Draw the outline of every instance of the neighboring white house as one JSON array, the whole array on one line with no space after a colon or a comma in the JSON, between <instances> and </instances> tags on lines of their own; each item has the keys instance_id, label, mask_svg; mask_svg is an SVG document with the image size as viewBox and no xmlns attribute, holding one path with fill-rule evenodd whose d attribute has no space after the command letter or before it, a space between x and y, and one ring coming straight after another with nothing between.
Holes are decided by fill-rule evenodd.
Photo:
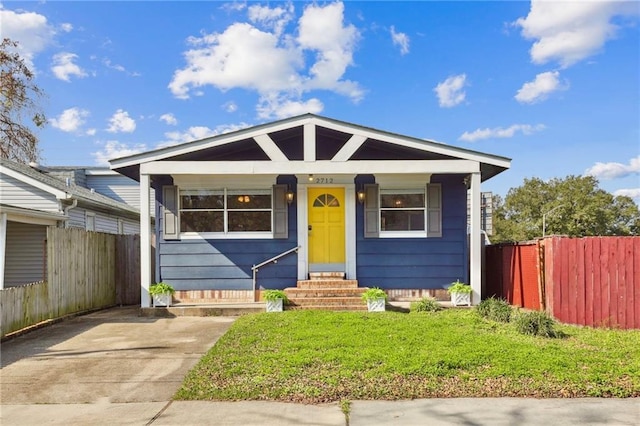
<instances>
[{"instance_id":1,"label":"neighboring white house","mask_svg":"<svg viewBox=\"0 0 640 426\"><path fill-rule=\"evenodd\" d=\"M131 205L101 194L96 190L85 187L92 176L80 168L53 168L50 174L46 168L29 166L0 158L0 288L26 284L44 279L46 264L46 227L51 226L86 229L84 230L118 234L139 234L140 215L135 201L131 201ZM127 179L133 183L134 192L139 190L137 182Z\"/></svg>"}]
</instances>

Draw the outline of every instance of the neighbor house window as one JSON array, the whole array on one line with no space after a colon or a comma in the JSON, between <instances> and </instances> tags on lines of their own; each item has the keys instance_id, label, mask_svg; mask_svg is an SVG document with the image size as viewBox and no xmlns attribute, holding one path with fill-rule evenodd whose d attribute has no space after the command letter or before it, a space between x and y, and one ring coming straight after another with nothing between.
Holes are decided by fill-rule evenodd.
<instances>
[{"instance_id":1,"label":"neighbor house window","mask_svg":"<svg viewBox=\"0 0 640 426\"><path fill-rule=\"evenodd\" d=\"M272 209L271 190L234 190L225 189L221 190L180 190L180 229L183 234L200 234L271 233L272 227Z\"/></svg>"},{"instance_id":2,"label":"neighbor house window","mask_svg":"<svg viewBox=\"0 0 640 426\"><path fill-rule=\"evenodd\" d=\"M425 188L418 189L380 189L380 230L382 233L389 232L416 232L425 233L425 227L426 207L425 198Z\"/></svg>"},{"instance_id":3,"label":"neighbor house window","mask_svg":"<svg viewBox=\"0 0 640 426\"><path fill-rule=\"evenodd\" d=\"M85 219L85 227L86 231L95 231L95 214L93 213L88 213L87 211Z\"/></svg>"}]
</instances>

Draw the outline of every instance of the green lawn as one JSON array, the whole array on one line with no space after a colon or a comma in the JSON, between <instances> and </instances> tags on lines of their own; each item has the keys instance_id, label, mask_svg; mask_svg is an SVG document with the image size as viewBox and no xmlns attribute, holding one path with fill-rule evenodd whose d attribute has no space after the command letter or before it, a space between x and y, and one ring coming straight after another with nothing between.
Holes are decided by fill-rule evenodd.
<instances>
[{"instance_id":1,"label":"green lawn","mask_svg":"<svg viewBox=\"0 0 640 426\"><path fill-rule=\"evenodd\" d=\"M403 399L433 397L496 397L501 396L568 397L587 396L620 397L640 396L640 331L606 330L561 326L566 338L550 339L521 335L509 324L495 323L480 318L473 310L450 309L430 314L295 311L241 316L187 376L175 398L190 400L273 400L312 403L361 399Z\"/></svg>"}]
</instances>

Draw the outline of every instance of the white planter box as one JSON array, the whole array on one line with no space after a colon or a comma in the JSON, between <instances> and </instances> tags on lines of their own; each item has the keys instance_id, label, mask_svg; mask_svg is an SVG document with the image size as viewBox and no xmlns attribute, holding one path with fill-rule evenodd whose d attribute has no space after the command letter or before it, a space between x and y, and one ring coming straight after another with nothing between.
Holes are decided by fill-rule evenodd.
<instances>
[{"instance_id":1,"label":"white planter box","mask_svg":"<svg viewBox=\"0 0 640 426\"><path fill-rule=\"evenodd\" d=\"M451 293L451 302L453 306L461 306L465 305L467 306L471 306L471 293Z\"/></svg>"},{"instance_id":2,"label":"white planter box","mask_svg":"<svg viewBox=\"0 0 640 426\"><path fill-rule=\"evenodd\" d=\"M163 294L154 295L152 296L153 302L154 307L162 306L166 307L171 306L172 298L172 294L170 293L161 293Z\"/></svg>"},{"instance_id":3,"label":"white planter box","mask_svg":"<svg viewBox=\"0 0 640 426\"><path fill-rule=\"evenodd\" d=\"M279 299L275 300L270 300L266 301L266 311L269 312L282 312L283 310L283 299Z\"/></svg>"},{"instance_id":4,"label":"white planter box","mask_svg":"<svg viewBox=\"0 0 640 426\"><path fill-rule=\"evenodd\" d=\"M370 312L380 312L385 311L385 301L384 297L379 299L371 299L367 300L367 305L369 313Z\"/></svg>"}]
</instances>

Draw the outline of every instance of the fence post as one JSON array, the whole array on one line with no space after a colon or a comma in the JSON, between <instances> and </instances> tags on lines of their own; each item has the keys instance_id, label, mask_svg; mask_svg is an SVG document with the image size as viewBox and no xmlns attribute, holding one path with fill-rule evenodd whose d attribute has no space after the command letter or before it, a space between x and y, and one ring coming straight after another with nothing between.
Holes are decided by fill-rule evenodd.
<instances>
[{"instance_id":1,"label":"fence post","mask_svg":"<svg viewBox=\"0 0 640 426\"><path fill-rule=\"evenodd\" d=\"M538 288L540 304L540 310L546 311L545 272L545 243L544 239L540 239L536 241L537 257L537 266L536 264L538 275Z\"/></svg>"}]
</instances>

